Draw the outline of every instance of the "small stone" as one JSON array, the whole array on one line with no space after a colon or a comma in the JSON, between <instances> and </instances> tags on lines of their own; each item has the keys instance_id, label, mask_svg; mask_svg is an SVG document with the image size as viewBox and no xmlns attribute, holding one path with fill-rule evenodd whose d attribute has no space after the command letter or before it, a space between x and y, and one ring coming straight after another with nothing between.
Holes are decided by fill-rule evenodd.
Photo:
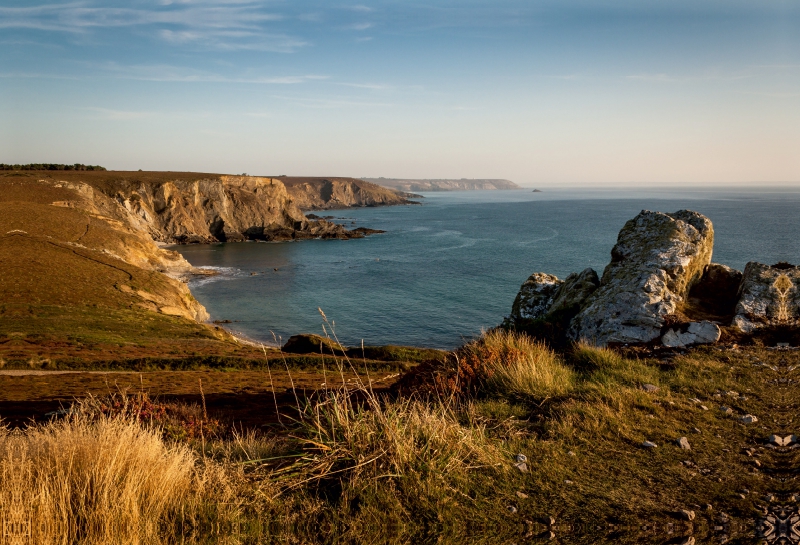
<instances>
[{"instance_id":1,"label":"small stone","mask_svg":"<svg viewBox=\"0 0 800 545\"><path fill-rule=\"evenodd\" d=\"M681 509L682 510L678 511L678 516L683 519L689 521L693 521L695 518L695 512L691 510Z\"/></svg>"},{"instance_id":2,"label":"small stone","mask_svg":"<svg viewBox=\"0 0 800 545\"><path fill-rule=\"evenodd\" d=\"M746 499L746 496L747 495L739 493L741 494L738 494L738 497L741 499Z\"/></svg>"},{"instance_id":3,"label":"small stone","mask_svg":"<svg viewBox=\"0 0 800 545\"><path fill-rule=\"evenodd\" d=\"M543 523L548 526L551 527L555 525L556 523L556 519L552 516L548 516L543 519Z\"/></svg>"},{"instance_id":4,"label":"small stone","mask_svg":"<svg viewBox=\"0 0 800 545\"><path fill-rule=\"evenodd\" d=\"M659 387L652 384L644 384L643 383L642 388L644 391L653 393L659 391Z\"/></svg>"},{"instance_id":5,"label":"small stone","mask_svg":"<svg viewBox=\"0 0 800 545\"><path fill-rule=\"evenodd\" d=\"M573 457L576 456L576 453L572 451L568 451L568 455Z\"/></svg>"},{"instance_id":6,"label":"small stone","mask_svg":"<svg viewBox=\"0 0 800 545\"><path fill-rule=\"evenodd\" d=\"M696 427L694 427L693 430L694 432L699 434L702 433L700 429Z\"/></svg>"},{"instance_id":7,"label":"small stone","mask_svg":"<svg viewBox=\"0 0 800 545\"><path fill-rule=\"evenodd\" d=\"M756 416L748 414L741 417L738 419L744 424L750 424L758 422L758 418Z\"/></svg>"},{"instance_id":8,"label":"small stone","mask_svg":"<svg viewBox=\"0 0 800 545\"><path fill-rule=\"evenodd\" d=\"M691 450L691 448L688 439L685 437L680 437L677 441L678 446L682 449L685 450Z\"/></svg>"},{"instance_id":9,"label":"small stone","mask_svg":"<svg viewBox=\"0 0 800 545\"><path fill-rule=\"evenodd\" d=\"M564 483L567 485L571 485L574 484L572 480L566 479L565 479Z\"/></svg>"},{"instance_id":10,"label":"small stone","mask_svg":"<svg viewBox=\"0 0 800 545\"><path fill-rule=\"evenodd\" d=\"M739 395L739 393L735 391L728 391L727 390L726 395L733 397L738 397Z\"/></svg>"},{"instance_id":11,"label":"small stone","mask_svg":"<svg viewBox=\"0 0 800 545\"><path fill-rule=\"evenodd\" d=\"M515 460L518 463L526 463L528 460L526 455L524 454L520 453L516 455Z\"/></svg>"},{"instance_id":12,"label":"small stone","mask_svg":"<svg viewBox=\"0 0 800 545\"><path fill-rule=\"evenodd\" d=\"M644 441L641 446L645 448L656 448L657 446L658 445L653 442L649 441Z\"/></svg>"},{"instance_id":13,"label":"small stone","mask_svg":"<svg viewBox=\"0 0 800 545\"><path fill-rule=\"evenodd\" d=\"M759 468L762 466L762 463L758 460L757 459L753 461L754 465Z\"/></svg>"},{"instance_id":14,"label":"small stone","mask_svg":"<svg viewBox=\"0 0 800 545\"><path fill-rule=\"evenodd\" d=\"M702 410L707 411L709 410L708 407L704 405L700 405L700 407Z\"/></svg>"},{"instance_id":15,"label":"small stone","mask_svg":"<svg viewBox=\"0 0 800 545\"><path fill-rule=\"evenodd\" d=\"M779 447L788 446L794 441L794 436L790 435L784 437L774 434L769 437L769 442L774 444Z\"/></svg>"},{"instance_id":16,"label":"small stone","mask_svg":"<svg viewBox=\"0 0 800 545\"><path fill-rule=\"evenodd\" d=\"M528 495L521 491L516 491L516 496L521 499L527 499L528 497Z\"/></svg>"},{"instance_id":17,"label":"small stone","mask_svg":"<svg viewBox=\"0 0 800 545\"><path fill-rule=\"evenodd\" d=\"M512 514L516 514L517 513L517 509L515 506L509 505L511 506L507 506L508 511Z\"/></svg>"},{"instance_id":18,"label":"small stone","mask_svg":"<svg viewBox=\"0 0 800 545\"><path fill-rule=\"evenodd\" d=\"M524 473L528 472L528 467L526 463L524 462L519 462L514 464L514 468L515 466L520 472Z\"/></svg>"},{"instance_id":19,"label":"small stone","mask_svg":"<svg viewBox=\"0 0 800 545\"><path fill-rule=\"evenodd\" d=\"M720 408L721 412L728 415L733 414L733 410L729 407L725 406L721 406Z\"/></svg>"},{"instance_id":20,"label":"small stone","mask_svg":"<svg viewBox=\"0 0 800 545\"><path fill-rule=\"evenodd\" d=\"M709 511L713 510L713 508L712 504L706 504L705 507L706 510Z\"/></svg>"}]
</instances>

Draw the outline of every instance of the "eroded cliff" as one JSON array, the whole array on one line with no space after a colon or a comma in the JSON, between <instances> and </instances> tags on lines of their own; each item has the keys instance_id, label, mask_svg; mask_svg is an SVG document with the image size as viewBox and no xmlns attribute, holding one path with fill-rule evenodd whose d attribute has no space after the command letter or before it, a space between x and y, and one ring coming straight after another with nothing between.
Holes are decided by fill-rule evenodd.
<instances>
[{"instance_id":1,"label":"eroded cliff","mask_svg":"<svg viewBox=\"0 0 800 545\"><path fill-rule=\"evenodd\" d=\"M408 199L421 196L390 189L367 181L351 178L278 177L286 187L293 201L303 210L314 210L337 209L355 207L409 204L417 204Z\"/></svg>"}]
</instances>

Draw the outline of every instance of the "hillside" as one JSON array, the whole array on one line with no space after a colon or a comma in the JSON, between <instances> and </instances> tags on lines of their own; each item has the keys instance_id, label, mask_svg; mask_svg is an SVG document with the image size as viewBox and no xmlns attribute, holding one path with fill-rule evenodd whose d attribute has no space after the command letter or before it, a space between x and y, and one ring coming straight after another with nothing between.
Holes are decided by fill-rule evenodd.
<instances>
[{"instance_id":1,"label":"hillside","mask_svg":"<svg viewBox=\"0 0 800 545\"><path fill-rule=\"evenodd\" d=\"M407 204L415 204L407 198L421 197L417 195L412 195L392 189L367 181L351 178L329 177L288 177L282 176L274 178L283 182L294 202L303 210L339 209L353 207Z\"/></svg>"},{"instance_id":2,"label":"hillside","mask_svg":"<svg viewBox=\"0 0 800 545\"><path fill-rule=\"evenodd\" d=\"M4 171L0 173L0 265L4 273L0 277L0 367L53 365L54 360L99 361L156 358L253 356L252 350L239 344L223 330L199 323L208 318L205 309L195 300L182 279L196 272L178 253L160 247L157 243L251 240L290 240L306 238L362 238L365 231L350 231L335 223L305 218L280 181L260 178L187 173L76 171Z\"/></svg>"},{"instance_id":3,"label":"hillside","mask_svg":"<svg viewBox=\"0 0 800 545\"><path fill-rule=\"evenodd\" d=\"M408 179L382 178L364 178L364 180L392 189L409 192L478 190L498 190L523 189L513 182L503 179Z\"/></svg>"}]
</instances>

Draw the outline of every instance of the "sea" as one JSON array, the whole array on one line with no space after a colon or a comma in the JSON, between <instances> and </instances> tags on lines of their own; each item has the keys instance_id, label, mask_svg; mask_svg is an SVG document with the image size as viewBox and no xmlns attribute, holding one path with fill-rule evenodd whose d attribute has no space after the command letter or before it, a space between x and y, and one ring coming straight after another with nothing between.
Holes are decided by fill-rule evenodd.
<instances>
[{"instance_id":1,"label":"sea","mask_svg":"<svg viewBox=\"0 0 800 545\"><path fill-rule=\"evenodd\" d=\"M231 321L224 325L234 333L272 345L284 343L292 334L304 333L333 334L348 346L393 344L451 349L500 323L508 315L519 287L533 272L546 272L562 277L591 266L601 275L621 227L643 209L670 212L690 208L711 218L715 230L714 261L742 270L748 261L797 263L800 256L800 188L763 187L745 188L682 188L672 189L569 189L444 192L424 193L419 205L363 208L315 212L349 228L368 227L386 232L355 240L312 240L276 243L253 242L174 246L193 266L213 268L220 274L189 281L191 292L208 309L212 320Z\"/></svg>"}]
</instances>

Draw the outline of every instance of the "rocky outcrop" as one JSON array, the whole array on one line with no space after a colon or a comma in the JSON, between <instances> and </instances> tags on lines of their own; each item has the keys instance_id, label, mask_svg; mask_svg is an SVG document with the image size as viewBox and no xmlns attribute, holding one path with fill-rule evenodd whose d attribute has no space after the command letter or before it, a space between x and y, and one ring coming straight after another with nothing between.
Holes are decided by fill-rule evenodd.
<instances>
[{"instance_id":1,"label":"rocky outcrop","mask_svg":"<svg viewBox=\"0 0 800 545\"><path fill-rule=\"evenodd\" d=\"M320 210L407 204L418 204L407 199L421 196L396 191L367 181L350 178L278 177L278 179L286 186L288 193L295 204L302 210Z\"/></svg>"},{"instance_id":2,"label":"rocky outcrop","mask_svg":"<svg viewBox=\"0 0 800 545\"><path fill-rule=\"evenodd\" d=\"M800 290L797 285L800 281L800 268L786 263L781 263L771 266L755 262L749 262L744 270L739 299L735 309L734 325L743 332L751 333L761 329L783 327L796 327L800 319Z\"/></svg>"},{"instance_id":3,"label":"rocky outcrop","mask_svg":"<svg viewBox=\"0 0 800 545\"><path fill-rule=\"evenodd\" d=\"M612 258L600 280L592 269L572 274L564 281L545 273L535 273L522 285L505 325L524 326L525 320L542 320L554 323L568 323L567 334L572 340L584 339L603 345L610 343L644 343L659 339L667 325L676 323L675 316L682 309L690 291L703 277L729 280L736 277L732 270L710 264L713 247L713 227L709 219L695 212L684 210L672 214L644 211L624 226L612 251ZM719 330L716 325L704 322L693 324L684 321L683 325L668 331L667 342L689 344L719 338Z\"/></svg>"},{"instance_id":4,"label":"rocky outcrop","mask_svg":"<svg viewBox=\"0 0 800 545\"><path fill-rule=\"evenodd\" d=\"M659 337L667 316L675 313L693 285L700 280L705 268L710 262L713 249L713 228L710 219L695 212L683 210L672 214L644 211L624 226L612 251L612 260L603 273L600 287L589 299L570 325L570 336L575 339L584 338L600 344L648 342Z\"/></svg>"}]
</instances>

